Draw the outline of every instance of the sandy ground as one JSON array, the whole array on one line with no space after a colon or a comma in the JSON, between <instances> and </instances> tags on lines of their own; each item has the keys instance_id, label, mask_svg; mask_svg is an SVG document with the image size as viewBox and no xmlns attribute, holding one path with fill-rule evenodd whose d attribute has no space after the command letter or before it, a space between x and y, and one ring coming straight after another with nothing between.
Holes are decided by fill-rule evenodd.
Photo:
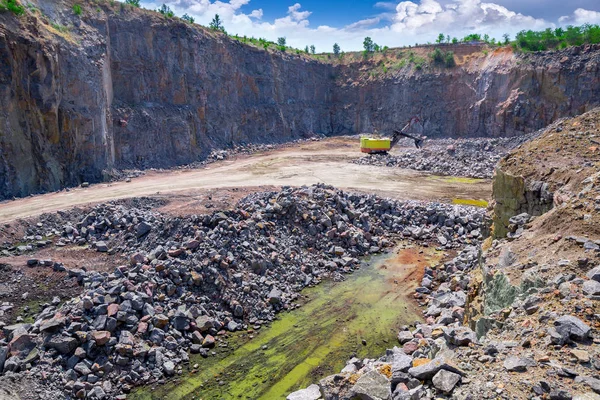
<instances>
[{"instance_id":1,"label":"sandy ground","mask_svg":"<svg viewBox=\"0 0 600 400\"><path fill-rule=\"evenodd\" d=\"M197 202L208 190L239 188L258 189L266 186L272 188L286 185L295 186L325 183L343 189L369 192L400 199L432 200L450 202L453 198L472 199L488 199L491 194L491 182L487 180L476 182L463 182L441 177L429 176L425 173L395 168L358 165L348 162L355 158L364 156L358 150L358 139L344 138L332 138L247 156L241 156L215 163L199 169L180 169L160 172L154 171L128 182L93 185L87 188L77 188L0 203L0 223L82 205L130 197L149 196L172 197L176 200Z\"/></svg>"}]
</instances>

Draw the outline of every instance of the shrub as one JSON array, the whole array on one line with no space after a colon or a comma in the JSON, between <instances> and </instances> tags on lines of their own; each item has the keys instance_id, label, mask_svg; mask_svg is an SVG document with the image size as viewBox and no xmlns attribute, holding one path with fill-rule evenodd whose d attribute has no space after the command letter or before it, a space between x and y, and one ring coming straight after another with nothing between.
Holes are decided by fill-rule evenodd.
<instances>
[{"instance_id":1,"label":"shrub","mask_svg":"<svg viewBox=\"0 0 600 400\"><path fill-rule=\"evenodd\" d=\"M340 52L340 47L338 43L334 43L333 48L333 54L337 57L339 56Z\"/></svg>"},{"instance_id":2,"label":"shrub","mask_svg":"<svg viewBox=\"0 0 600 400\"><path fill-rule=\"evenodd\" d=\"M451 51L447 51L444 57L444 61L445 65L447 68L451 68L456 66L456 63L454 57L454 53Z\"/></svg>"},{"instance_id":3,"label":"shrub","mask_svg":"<svg viewBox=\"0 0 600 400\"><path fill-rule=\"evenodd\" d=\"M125 0L125 4L127 4L136 7L140 8L140 0Z\"/></svg>"},{"instance_id":4,"label":"shrub","mask_svg":"<svg viewBox=\"0 0 600 400\"><path fill-rule=\"evenodd\" d=\"M311 53L314 55L316 51L316 49L314 45L311 45L310 48Z\"/></svg>"},{"instance_id":5,"label":"shrub","mask_svg":"<svg viewBox=\"0 0 600 400\"><path fill-rule=\"evenodd\" d=\"M215 16L209 25L209 28L216 31L226 32L223 24L221 19L220 18L219 14L215 14Z\"/></svg>"},{"instance_id":6,"label":"shrub","mask_svg":"<svg viewBox=\"0 0 600 400\"><path fill-rule=\"evenodd\" d=\"M368 53L371 52L373 52L375 49L375 44L373 41L370 37L366 37L363 42L364 51Z\"/></svg>"},{"instance_id":7,"label":"shrub","mask_svg":"<svg viewBox=\"0 0 600 400\"><path fill-rule=\"evenodd\" d=\"M439 48L435 48L433 52L430 55L430 56L434 62L439 64L444 62L444 54Z\"/></svg>"},{"instance_id":8,"label":"shrub","mask_svg":"<svg viewBox=\"0 0 600 400\"><path fill-rule=\"evenodd\" d=\"M163 4L157 11L168 18L172 18L174 16L174 12L172 11L170 7L165 4Z\"/></svg>"},{"instance_id":9,"label":"shrub","mask_svg":"<svg viewBox=\"0 0 600 400\"><path fill-rule=\"evenodd\" d=\"M195 19L186 13L180 18L183 20L191 24L193 24L195 21Z\"/></svg>"},{"instance_id":10,"label":"shrub","mask_svg":"<svg viewBox=\"0 0 600 400\"><path fill-rule=\"evenodd\" d=\"M80 5L79 4L75 4L73 7L73 11L75 15L80 16L82 13L82 9Z\"/></svg>"},{"instance_id":11,"label":"shrub","mask_svg":"<svg viewBox=\"0 0 600 400\"><path fill-rule=\"evenodd\" d=\"M277 42L278 46L283 47L285 48L286 44L286 38L284 37L279 37L277 40Z\"/></svg>"},{"instance_id":12,"label":"shrub","mask_svg":"<svg viewBox=\"0 0 600 400\"><path fill-rule=\"evenodd\" d=\"M23 15L25 12L25 8L18 3L17 0L0 0L0 11L10 11L14 14L18 16Z\"/></svg>"}]
</instances>

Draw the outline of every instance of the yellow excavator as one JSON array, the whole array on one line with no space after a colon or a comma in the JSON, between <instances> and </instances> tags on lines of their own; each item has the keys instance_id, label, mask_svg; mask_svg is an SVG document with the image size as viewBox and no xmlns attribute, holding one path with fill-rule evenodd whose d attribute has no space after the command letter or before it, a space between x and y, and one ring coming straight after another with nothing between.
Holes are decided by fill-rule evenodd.
<instances>
[{"instance_id":1,"label":"yellow excavator","mask_svg":"<svg viewBox=\"0 0 600 400\"><path fill-rule=\"evenodd\" d=\"M409 121L400 131L394 130L391 138L385 138L363 137L360 138L360 144L361 152L371 154L387 154L397 143L401 137L406 137L412 139L414 142L416 147L420 149L424 143L424 138L412 135L405 132L412 124L414 122L418 122L419 118L415 116L409 120Z\"/></svg>"}]
</instances>

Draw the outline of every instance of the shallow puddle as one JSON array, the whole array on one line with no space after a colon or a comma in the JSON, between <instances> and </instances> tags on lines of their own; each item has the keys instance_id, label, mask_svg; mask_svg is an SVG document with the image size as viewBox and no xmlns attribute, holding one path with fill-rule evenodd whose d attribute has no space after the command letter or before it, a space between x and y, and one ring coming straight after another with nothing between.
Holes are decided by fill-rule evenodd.
<instances>
[{"instance_id":1,"label":"shallow puddle","mask_svg":"<svg viewBox=\"0 0 600 400\"><path fill-rule=\"evenodd\" d=\"M340 371L351 356L366 357L377 357L396 344L396 335L400 325L411 323L420 318L419 310L410 302L409 297L422 275L423 268L438 261L443 255L431 248L407 247L400 245L390 253L371 257L367 264L352 274L343 282L324 282L317 286L302 291L309 300L299 309L280 314L278 319L254 334L254 339L249 339L246 333L229 340L229 353L219 349L217 356L206 359L192 357L190 365L199 364L199 372L186 372L177 380L154 389L146 388L135 393L129 398L138 399L283 399L292 391L309 385L330 374Z\"/></svg>"}]
</instances>

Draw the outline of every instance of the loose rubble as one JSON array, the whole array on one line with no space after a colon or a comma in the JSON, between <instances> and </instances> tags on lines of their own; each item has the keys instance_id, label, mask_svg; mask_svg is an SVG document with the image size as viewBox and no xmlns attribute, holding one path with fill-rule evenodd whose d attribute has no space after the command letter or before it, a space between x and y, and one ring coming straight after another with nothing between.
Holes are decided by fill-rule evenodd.
<instances>
[{"instance_id":1,"label":"loose rubble","mask_svg":"<svg viewBox=\"0 0 600 400\"><path fill-rule=\"evenodd\" d=\"M427 139L423 149L410 149L410 140L404 140L399 143L406 146L400 149L400 154L379 154L369 155L352 161L362 165L371 165L403 168L429 172L434 174L478 178L492 178L495 167L498 161L512 149L535 136L537 133L511 138L444 139Z\"/></svg>"},{"instance_id":2,"label":"loose rubble","mask_svg":"<svg viewBox=\"0 0 600 400\"><path fill-rule=\"evenodd\" d=\"M359 257L383 251L401 238L442 241L441 248L452 249L479 242L482 237L483 212L479 209L433 203L399 202L368 195L349 194L324 185L284 189L278 192L256 193L244 198L235 210L185 218L175 218L152 211L157 201L143 198L128 204L116 202L96 206L89 210L75 210L42 216L38 224L30 227L22 245L4 247L5 254L26 253L38 246L88 246L91 251L128 255L130 264L117 266L110 274L68 267L58 263L32 262L35 268L52 268L63 271L83 286L83 294L58 306L49 303L33 323L3 325L0 349L9 355L3 366L5 372L25 371L32 376L43 376L49 388L60 388L76 397L101 398L127 392L137 385L159 383L181 372L183 365L189 362L189 352L209 356L212 349L224 340L224 333L257 328L273 320L277 312L294 308L300 290L326 278L340 280L359 265ZM449 298L439 301L464 306L464 296L448 294ZM462 256L451 266L456 269L465 268Z\"/></svg>"}]
</instances>

